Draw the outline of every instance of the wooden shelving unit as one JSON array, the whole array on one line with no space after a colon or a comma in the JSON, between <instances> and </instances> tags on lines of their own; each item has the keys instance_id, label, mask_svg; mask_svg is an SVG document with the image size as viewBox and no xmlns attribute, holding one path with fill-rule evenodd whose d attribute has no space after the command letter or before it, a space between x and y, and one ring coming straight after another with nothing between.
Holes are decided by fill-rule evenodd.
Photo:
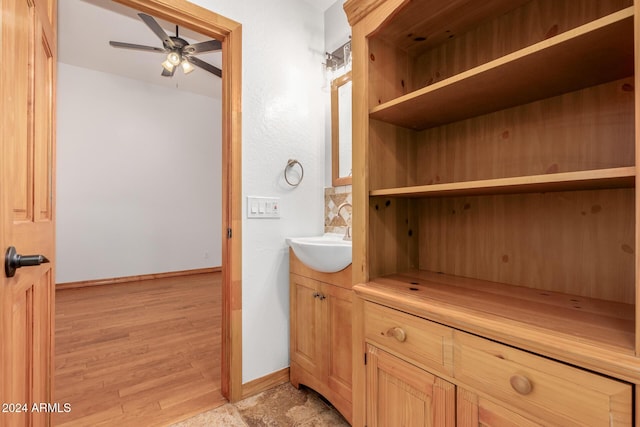
<instances>
[{"instance_id":1,"label":"wooden shelving unit","mask_svg":"<svg viewBox=\"0 0 640 427\"><path fill-rule=\"evenodd\" d=\"M423 197L466 196L521 193L582 190L616 188L634 188L636 176L635 167L616 168L591 171L583 171L529 176L451 183L426 185L375 190L370 191L370 196Z\"/></svg>"},{"instance_id":2,"label":"wooden shelving unit","mask_svg":"<svg viewBox=\"0 0 640 427\"><path fill-rule=\"evenodd\" d=\"M413 129L421 130L549 97L633 75L633 6L625 9L523 49L375 107L371 109L371 118Z\"/></svg>"},{"instance_id":3,"label":"wooden shelving unit","mask_svg":"<svg viewBox=\"0 0 640 427\"><path fill-rule=\"evenodd\" d=\"M635 318L634 305L601 300L574 295L455 276L420 270L410 270L405 272L381 277L368 282L365 286L355 286L356 293L366 295L366 299L387 304L391 301L404 311L420 316L427 316L432 320L463 329L473 328L479 321L492 326L489 338L509 341L522 334L518 342L526 342L528 348L561 358L564 354L555 345L549 346L550 338L567 346L564 350L572 353L574 358L580 358L585 347L596 347L613 356L608 370L629 379L634 378L635 368L628 367L628 362L634 355L634 336Z\"/></svg>"},{"instance_id":4,"label":"wooden shelving unit","mask_svg":"<svg viewBox=\"0 0 640 427\"><path fill-rule=\"evenodd\" d=\"M457 1L347 0L345 10L353 27L354 147L353 189L354 305L354 425L364 425L369 419L363 389L369 401L385 402L370 389L369 376L379 375L370 367L359 369L359 351L375 355L379 348L408 363L415 359L416 340L404 354L401 345L365 334L364 320L374 312L387 313L390 329L381 335L398 337L392 323L406 321L407 328L424 343L436 338L420 334L420 321L451 329L453 344L443 339L443 351L471 351L464 360L493 361L494 353L484 356L454 342L458 334L471 334L486 340L487 349L498 343L555 363L558 369L575 368L566 379L572 384L583 373L613 380L612 387L624 395L620 413L608 406L600 415L640 425L640 412L631 420L632 399L637 399L640 378L637 249L640 216L636 211L638 110L636 63L638 25L634 0L603 0ZM518 416L541 425L571 419L581 407L532 410L526 402L503 395L486 398L506 408L504 416L517 424ZM476 390L445 368L431 372L467 394ZM628 383L636 385L635 398L629 394ZM366 304L382 307L366 314Z\"/></svg>"}]
</instances>

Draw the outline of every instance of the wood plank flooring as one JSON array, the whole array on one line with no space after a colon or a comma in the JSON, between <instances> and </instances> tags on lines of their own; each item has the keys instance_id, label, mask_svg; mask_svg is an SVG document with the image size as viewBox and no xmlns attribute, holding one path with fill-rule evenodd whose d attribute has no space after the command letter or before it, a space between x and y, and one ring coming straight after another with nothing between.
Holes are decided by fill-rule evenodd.
<instances>
[{"instance_id":1,"label":"wood plank flooring","mask_svg":"<svg viewBox=\"0 0 640 427\"><path fill-rule=\"evenodd\" d=\"M221 309L221 273L213 273L56 291L56 315L55 396L56 402L71 404L71 412L54 414L54 423L58 426L156 426L168 425L226 403L220 391Z\"/></svg>"}]
</instances>

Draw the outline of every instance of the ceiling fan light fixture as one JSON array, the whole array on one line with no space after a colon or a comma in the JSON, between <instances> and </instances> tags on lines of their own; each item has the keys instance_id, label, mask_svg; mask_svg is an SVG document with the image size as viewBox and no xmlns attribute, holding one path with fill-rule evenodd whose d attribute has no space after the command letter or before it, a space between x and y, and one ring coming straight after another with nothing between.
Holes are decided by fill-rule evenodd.
<instances>
[{"instance_id":1,"label":"ceiling fan light fixture","mask_svg":"<svg viewBox=\"0 0 640 427\"><path fill-rule=\"evenodd\" d=\"M171 72L174 70L175 67L168 59L161 63L163 67L166 71Z\"/></svg>"},{"instance_id":2,"label":"ceiling fan light fixture","mask_svg":"<svg viewBox=\"0 0 640 427\"><path fill-rule=\"evenodd\" d=\"M161 64L163 68L161 75L164 77L173 77L177 67L181 65L185 74L191 73L196 67L200 68L221 78L223 73L221 69L206 62L193 55L207 52L222 51L222 43L214 39L202 42L191 44L178 36L178 26L176 26L176 33L175 37L169 37L158 23L152 16L142 13L137 14L147 26L162 42L162 47L155 47L115 41L109 41L109 44L113 47L155 52L166 54L166 58Z\"/></svg>"},{"instance_id":3,"label":"ceiling fan light fixture","mask_svg":"<svg viewBox=\"0 0 640 427\"><path fill-rule=\"evenodd\" d=\"M180 55L176 52L170 52L167 56L167 61L173 65L174 66L178 66L181 62L182 59Z\"/></svg>"},{"instance_id":4,"label":"ceiling fan light fixture","mask_svg":"<svg viewBox=\"0 0 640 427\"><path fill-rule=\"evenodd\" d=\"M184 59L181 64L184 74L188 74L192 72L195 68L188 60Z\"/></svg>"}]
</instances>

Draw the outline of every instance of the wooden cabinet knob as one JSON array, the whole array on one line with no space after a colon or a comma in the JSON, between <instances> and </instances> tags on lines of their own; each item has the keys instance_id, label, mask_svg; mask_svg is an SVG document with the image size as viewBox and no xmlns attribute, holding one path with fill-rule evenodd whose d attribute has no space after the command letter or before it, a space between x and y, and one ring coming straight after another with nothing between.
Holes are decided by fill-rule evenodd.
<instances>
[{"instance_id":1,"label":"wooden cabinet knob","mask_svg":"<svg viewBox=\"0 0 640 427\"><path fill-rule=\"evenodd\" d=\"M510 383L513 389L518 393L522 395L527 395L532 391L533 387L529 379L524 376L520 375L513 375L510 379Z\"/></svg>"},{"instance_id":2,"label":"wooden cabinet knob","mask_svg":"<svg viewBox=\"0 0 640 427\"><path fill-rule=\"evenodd\" d=\"M386 336L390 337L394 337L400 342L404 342L406 339L406 334L405 332L402 328L398 327L392 327L386 332Z\"/></svg>"}]
</instances>

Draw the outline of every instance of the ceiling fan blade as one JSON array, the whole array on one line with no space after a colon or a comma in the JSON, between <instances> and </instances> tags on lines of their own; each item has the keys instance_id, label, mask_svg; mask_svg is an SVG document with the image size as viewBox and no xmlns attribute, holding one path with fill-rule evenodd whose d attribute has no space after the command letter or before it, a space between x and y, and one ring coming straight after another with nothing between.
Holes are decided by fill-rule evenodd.
<instances>
[{"instance_id":1,"label":"ceiling fan blade","mask_svg":"<svg viewBox=\"0 0 640 427\"><path fill-rule=\"evenodd\" d=\"M109 41L109 44L114 47L119 48L133 49L137 50L150 51L162 53L166 53L167 51L161 48L141 45L121 42L113 41Z\"/></svg>"},{"instance_id":2,"label":"ceiling fan blade","mask_svg":"<svg viewBox=\"0 0 640 427\"><path fill-rule=\"evenodd\" d=\"M137 14L153 32L163 41L163 45L172 49L176 47L173 41L160 26L156 20L152 16L142 13Z\"/></svg>"},{"instance_id":3,"label":"ceiling fan blade","mask_svg":"<svg viewBox=\"0 0 640 427\"><path fill-rule=\"evenodd\" d=\"M190 63L218 76L218 77L222 77L222 70L208 63L203 61L196 57L189 56L185 56Z\"/></svg>"},{"instance_id":4,"label":"ceiling fan blade","mask_svg":"<svg viewBox=\"0 0 640 427\"><path fill-rule=\"evenodd\" d=\"M190 54L196 54L206 52L221 50L222 46L221 42L214 40L207 41L188 45L183 48L183 52Z\"/></svg>"},{"instance_id":5,"label":"ceiling fan blade","mask_svg":"<svg viewBox=\"0 0 640 427\"><path fill-rule=\"evenodd\" d=\"M165 77L173 77L174 74L177 67L175 67L170 71L166 70L163 66L163 69L161 75Z\"/></svg>"}]
</instances>

